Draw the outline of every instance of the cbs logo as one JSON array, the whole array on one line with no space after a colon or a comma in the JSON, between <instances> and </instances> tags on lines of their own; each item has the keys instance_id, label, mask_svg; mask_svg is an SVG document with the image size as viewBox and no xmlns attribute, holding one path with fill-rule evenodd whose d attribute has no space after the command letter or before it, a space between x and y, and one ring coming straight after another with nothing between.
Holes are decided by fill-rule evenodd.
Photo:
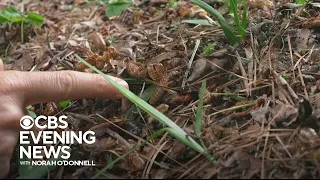
<instances>
[{"instance_id":1,"label":"cbs logo","mask_svg":"<svg viewBox=\"0 0 320 180\"><path fill-rule=\"evenodd\" d=\"M34 119L30 116L26 115L27 116L23 116L20 120L20 124L21 128L25 130L30 130L35 124L37 128L44 129L55 129L59 127L59 128L64 129L68 127L68 123L64 120L67 119L67 116L62 116L58 117L52 116L38 116L38 117ZM41 120L45 120L47 124L40 124L39 121Z\"/></svg>"}]
</instances>

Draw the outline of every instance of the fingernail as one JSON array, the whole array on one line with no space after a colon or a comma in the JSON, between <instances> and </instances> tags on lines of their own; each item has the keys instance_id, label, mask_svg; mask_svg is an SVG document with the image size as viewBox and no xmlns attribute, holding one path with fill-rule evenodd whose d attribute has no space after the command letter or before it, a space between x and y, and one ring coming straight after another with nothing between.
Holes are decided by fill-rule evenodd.
<instances>
[{"instance_id":1,"label":"fingernail","mask_svg":"<svg viewBox=\"0 0 320 180\"><path fill-rule=\"evenodd\" d=\"M122 79L118 78L116 80L119 84L128 89L128 83Z\"/></svg>"}]
</instances>

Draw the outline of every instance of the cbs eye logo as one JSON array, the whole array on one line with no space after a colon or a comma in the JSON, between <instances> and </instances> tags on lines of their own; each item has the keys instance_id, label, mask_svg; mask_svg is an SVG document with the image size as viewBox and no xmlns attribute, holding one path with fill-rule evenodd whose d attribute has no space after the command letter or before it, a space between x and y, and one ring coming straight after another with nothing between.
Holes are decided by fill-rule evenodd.
<instances>
[{"instance_id":1,"label":"cbs eye logo","mask_svg":"<svg viewBox=\"0 0 320 180\"><path fill-rule=\"evenodd\" d=\"M34 124L34 120L31 116L25 115L27 116L23 116L20 120L20 125L23 129L28 130L32 128Z\"/></svg>"}]
</instances>

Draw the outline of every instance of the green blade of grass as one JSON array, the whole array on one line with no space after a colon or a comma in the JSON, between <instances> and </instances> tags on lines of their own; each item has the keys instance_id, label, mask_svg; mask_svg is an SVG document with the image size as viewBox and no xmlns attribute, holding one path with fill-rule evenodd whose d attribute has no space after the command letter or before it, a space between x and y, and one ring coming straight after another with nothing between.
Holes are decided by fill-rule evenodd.
<instances>
[{"instance_id":1,"label":"green blade of grass","mask_svg":"<svg viewBox=\"0 0 320 180\"><path fill-rule=\"evenodd\" d=\"M245 31L242 27L242 22L240 25L240 21L238 13L238 8L236 0L230 0L230 3L234 18L234 22L236 25L237 31L240 36L241 34L241 39L242 37L245 32Z\"/></svg>"},{"instance_id":2,"label":"green blade of grass","mask_svg":"<svg viewBox=\"0 0 320 180\"><path fill-rule=\"evenodd\" d=\"M234 1L236 0L230 0L230 3L231 7L234 17L234 22L236 26L238 34L242 34L241 32L243 31L241 26L240 23L239 17L238 15L238 11L237 2Z\"/></svg>"},{"instance_id":3,"label":"green blade of grass","mask_svg":"<svg viewBox=\"0 0 320 180\"><path fill-rule=\"evenodd\" d=\"M92 69L96 72L101 75L107 80L124 96L132 102L138 107L149 114L151 116L174 130L172 134L171 135L179 140L196 151L204 155L209 158L209 155L201 145L200 145L193 139L183 130L176 124L172 121L169 118L149 104L127 89L122 86L110 77L105 74L99 70L95 67L91 65L77 55L76 54L77 59Z\"/></svg>"},{"instance_id":4,"label":"green blade of grass","mask_svg":"<svg viewBox=\"0 0 320 180\"><path fill-rule=\"evenodd\" d=\"M196 113L195 129L195 133L197 137L200 137L201 133L201 127L203 115L203 101L204 93L206 86L206 80L205 80L203 81L202 82L201 88L200 90L199 101Z\"/></svg>"},{"instance_id":5,"label":"green blade of grass","mask_svg":"<svg viewBox=\"0 0 320 180\"><path fill-rule=\"evenodd\" d=\"M206 3L200 0L192 0L193 4L194 3L209 13L213 16L218 19L218 22L223 30L224 33L227 38L232 45L233 45L239 42L241 40L237 36L233 30L231 26L221 14L216 10Z\"/></svg>"},{"instance_id":6,"label":"green blade of grass","mask_svg":"<svg viewBox=\"0 0 320 180\"><path fill-rule=\"evenodd\" d=\"M246 34L247 22L247 7L246 3L247 5L247 0L244 0L243 12L242 17L242 24L241 26L243 31L241 31L241 37L244 38Z\"/></svg>"}]
</instances>

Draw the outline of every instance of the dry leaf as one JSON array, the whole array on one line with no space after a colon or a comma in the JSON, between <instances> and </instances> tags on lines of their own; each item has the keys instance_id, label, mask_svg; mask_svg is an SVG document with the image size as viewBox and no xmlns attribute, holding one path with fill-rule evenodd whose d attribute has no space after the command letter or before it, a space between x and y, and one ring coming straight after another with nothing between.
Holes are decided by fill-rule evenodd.
<instances>
[{"instance_id":1,"label":"dry leaf","mask_svg":"<svg viewBox=\"0 0 320 180\"><path fill-rule=\"evenodd\" d=\"M272 111L273 117L273 119L276 124L281 124L287 126L291 124L292 122L296 121L297 117L298 117L299 113L297 108L293 106L288 104L284 105L285 104L281 104L277 106L276 106L274 110Z\"/></svg>"},{"instance_id":2,"label":"dry leaf","mask_svg":"<svg viewBox=\"0 0 320 180\"><path fill-rule=\"evenodd\" d=\"M169 151L168 156L174 159L177 159L182 153L186 148L186 145L177 140L176 139L172 145L171 149Z\"/></svg>"},{"instance_id":3,"label":"dry leaf","mask_svg":"<svg viewBox=\"0 0 320 180\"><path fill-rule=\"evenodd\" d=\"M272 8L274 7L274 3L270 0L248 0L247 3L248 6L254 8L263 8L265 7Z\"/></svg>"},{"instance_id":4,"label":"dry leaf","mask_svg":"<svg viewBox=\"0 0 320 180\"><path fill-rule=\"evenodd\" d=\"M203 75L204 72L210 68L210 66L208 66L207 61L204 59L199 59L194 62L194 67L190 76L187 81L190 82L194 81Z\"/></svg>"},{"instance_id":5,"label":"dry leaf","mask_svg":"<svg viewBox=\"0 0 320 180\"><path fill-rule=\"evenodd\" d=\"M299 29L298 32L296 42L297 46L299 49L303 49L307 48L309 36L311 35L311 31L308 29Z\"/></svg>"},{"instance_id":6,"label":"dry leaf","mask_svg":"<svg viewBox=\"0 0 320 180\"><path fill-rule=\"evenodd\" d=\"M94 29L98 28L97 27L97 26L96 22L92 21L83 21L85 22L80 22L80 24L91 28Z\"/></svg>"},{"instance_id":7,"label":"dry leaf","mask_svg":"<svg viewBox=\"0 0 320 180\"><path fill-rule=\"evenodd\" d=\"M223 163L224 167L233 167L231 171L231 173L243 173L244 170L245 172L245 177L243 178L250 178L255 174L261 171L261 160L258 159L247 153L242 151L243 150L238 150Z\"/></svg>"},{"instance_id":8,"label":"dry leaf","mask_svg":"<svg viewBox=\"0 0 320 180\"><path fill-rule=\"evenodd\" d=\"M258 122L262 124L263 122L266 123L268 121L267 116L267 115L270 111L270 109L268 108L259 108L261 109L252 110L250 113L253 119Z\"/></svg>"},{"instance_id":9,"label":"dry leaf","mask_svg":"<svg viewBox=\"0 0 320 180\"><path fill-rule=\"evenodd\" d=\"M151 176L150 174L151 178L152 179L164 179L167 174L168 174L168 170L162 169L159 169L151 171Z\"/></svg>"}]
</instances>

